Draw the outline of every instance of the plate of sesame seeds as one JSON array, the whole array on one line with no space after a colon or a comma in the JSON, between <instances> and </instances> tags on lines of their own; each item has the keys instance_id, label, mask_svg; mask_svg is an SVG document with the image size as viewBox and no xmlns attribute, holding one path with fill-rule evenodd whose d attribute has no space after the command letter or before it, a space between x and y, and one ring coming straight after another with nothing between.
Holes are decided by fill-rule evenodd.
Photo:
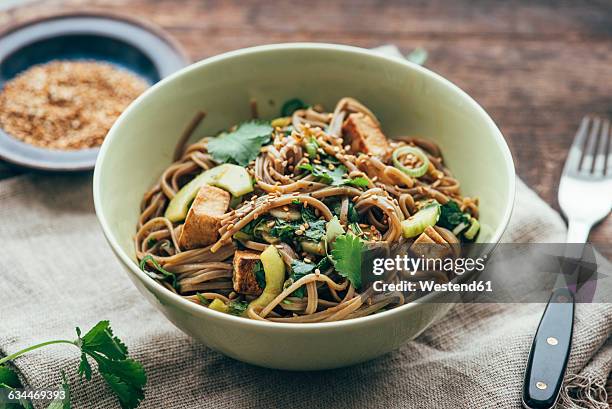
<instances>
[{"instance_id":1,"label":"plate of sesame seeds","mask_svg":"<svg viewBox=\"0 0 612 409\"><path fill-rule=\"evenodd\" d=\"M166 33L147 23L113 14L81 13L57 15L41 18L9 28L0 34L0 159L20 166L49 171L71 171L88 170L94 167L99 148L112 125L129 104L153 84L188 64L188 59L180 46Z\"/></svg>"}]
</instances>

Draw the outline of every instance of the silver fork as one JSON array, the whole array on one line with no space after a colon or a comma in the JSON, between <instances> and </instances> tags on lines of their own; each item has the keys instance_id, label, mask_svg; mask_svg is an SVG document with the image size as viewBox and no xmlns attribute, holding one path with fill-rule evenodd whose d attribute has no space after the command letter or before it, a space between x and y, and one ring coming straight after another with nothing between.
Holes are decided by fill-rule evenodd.
<instances>
[{"instance_id":1,"label":"silver fork","mask_svg":"<svg viewBox=\"0 0 612 409\"><path fill-rule=\"evenodd\" d=\"M586 243L591 227L608 215L612 207L612 157L611 146L610 121L594 118L584 117L568 154L559 186L558 199L560 206L568 221L567 243Z\"/></svg>"},{"instance_id":2,"label":"silver fork","mask_svg":"<svg viewBox=\"0 0 612 409\"><path fill-rule=\"evenodd\" d=\"M559 204L568 221L567 243L586 243L591 228L609 214L612 207L612 162L610 121L601 119L585 117L582 121L566 160L561 178L558 195ZM523 387L523 406L529 409L550 409L556 404L564 376L571 348L571 339L573 330L574 296L578 288L579 268L573 268L573 274L559 274L557 282L534 337L527 365ZM564 254L566 258L578 259L582 257L583 246L568 245Z\"/></svg>"}]
</instances>

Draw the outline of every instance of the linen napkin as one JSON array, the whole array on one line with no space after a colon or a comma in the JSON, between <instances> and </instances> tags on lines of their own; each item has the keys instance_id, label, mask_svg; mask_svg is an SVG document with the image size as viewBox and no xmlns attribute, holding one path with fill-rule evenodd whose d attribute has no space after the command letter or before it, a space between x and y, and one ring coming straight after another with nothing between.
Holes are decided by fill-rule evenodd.
<instances>
[{"instance_id":1,"label":"linen napkin","mask_svg":"<svg viewBox=\"0 0 612 409\"><path fill-rule=\"evenodd\" d=\"M0 272L0 355L6 355L38 342L59 338L73 338L76 325L86 330L102 319L109 319L115 331L128 345L131 355L143 363L149 377L142 408L274 408L349 407L387 408L393 407L436 408L519 408L522 379L530 344L544 307L540 304L459 304L414 341L381 358L349 368L316 372L285 372L259 368L227 358L193 341L174 327L139 295L109 249L96 220L91 195L91 175L36 175L30 174L0 181ZM570 359L565 407L575 407L572 400L589 400L590 407L608 407L600 403L606 378L612 367L612 309L609 304L579 304L577 308L572 354ZM24 383L33 388L55 388L60 382L60 369L66 370L73 390L73 407L91 409L120 407L99 377L90 382L80 381L76 375L78 352L71 346L57 345L38 350L14 361ZM539 241L558 242L564 239L565 229L562 219L519 180L514 215L503 242Z\"/></svg>"}]
</instances>

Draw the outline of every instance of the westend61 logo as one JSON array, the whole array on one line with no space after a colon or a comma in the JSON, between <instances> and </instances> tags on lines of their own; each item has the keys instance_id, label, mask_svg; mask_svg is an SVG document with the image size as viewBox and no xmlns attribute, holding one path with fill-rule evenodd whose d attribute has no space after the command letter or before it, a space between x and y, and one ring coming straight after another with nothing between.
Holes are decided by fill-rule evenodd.
<instances>
[{"instance_id":1,"label":"westend61 logo","mask_svg":"<svg viewBox=\"0 0 612 409\"><path fill-rule=\"evenodd\" d=\"M398 255L394 258L375 258L373 261L373 274L379 276L387 272L405 272L414 275L419 271L432 271L452 273L460 276L466 272L477 271L479 272L484 270L486 256L475 258L448 258L444 259L436 258L427 258L423 255L419 257L411 257L407 255Z\"/></svg>"}]
</instances>

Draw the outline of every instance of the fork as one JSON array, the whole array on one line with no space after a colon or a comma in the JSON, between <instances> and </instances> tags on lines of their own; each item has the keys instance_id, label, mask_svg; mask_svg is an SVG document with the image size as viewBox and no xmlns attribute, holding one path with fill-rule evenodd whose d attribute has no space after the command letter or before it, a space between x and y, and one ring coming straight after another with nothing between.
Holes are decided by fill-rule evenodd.
<instances>
[{"instance_id":1,"label":"fork","mask_svg":"<svg viewBox=\"0 0 612 409\"><path fill-rule=\"evenodd\" d=\"M612 207L612 162L610 121L597 118L584 117L573 142L566 160L561 178L558 195L559 204L568 222L567 243L586 243L591 228L609 214ZM555 288L547 305L533 340L525 374L523 389L523 407L530 409L548 409L554 407L558 398L570 353L575 301L574 294L578 287L578 268L571 275L559 274ZM579 259L582 257L583 246L566 246L565 258Z\"/></svg>"}]
</instances>

